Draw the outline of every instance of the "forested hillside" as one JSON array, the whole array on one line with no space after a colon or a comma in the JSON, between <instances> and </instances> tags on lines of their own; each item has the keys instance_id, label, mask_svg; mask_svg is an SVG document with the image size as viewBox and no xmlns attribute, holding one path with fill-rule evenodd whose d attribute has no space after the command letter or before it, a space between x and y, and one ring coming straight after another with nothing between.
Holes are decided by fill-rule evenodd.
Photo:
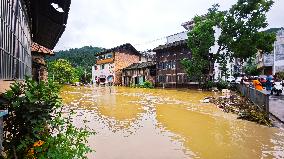
<instances>
[{"instance_id":1,"label":"forested hillside","mask_svg":"<svg viewBox=\"0 0 284 159\"><path fill-rule=\"evenodd\" d=\"M81 48L73 48L68 50L55 52L55 56L53 56L47 57L46 61L53 61L57 59L65 59L69 61L75 67L81 66L89 71L90 71L92 65L94 65L96 61L95 60L95 54L103 50L103 48L89 46L85 46Z\"/></svg>"}]
</instances>

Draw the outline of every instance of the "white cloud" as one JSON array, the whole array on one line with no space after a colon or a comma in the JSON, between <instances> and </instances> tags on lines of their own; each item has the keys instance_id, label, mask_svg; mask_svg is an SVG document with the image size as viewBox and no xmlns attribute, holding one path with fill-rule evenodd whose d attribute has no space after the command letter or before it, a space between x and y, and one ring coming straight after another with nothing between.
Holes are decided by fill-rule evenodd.
<instances>
[{"instance_id":1,"label":"white cloud","mask_svg":"<svg viewBox=\"0 0 284 159\"><path fill-rule=\"evenodd\" d=\"M214 3L218 3L221 5L221 9L227 9L237 0L200 0L196 1L184 0L102 0L72 0L70 12L67 27L55 50L67 49L89 45L107 48L114 47L128 42L132 44L142 44L136 47L141 50L146 49L150 49L159 43L143 44L146 42L182 31L181 23L190 20L194 15L206 13L208 8ZM276 0L275 4L272 8L268 15L269 27L279 27L283 26L284 20L281 10L284 6L284 0Z\"/></svg>"}]
</instances>

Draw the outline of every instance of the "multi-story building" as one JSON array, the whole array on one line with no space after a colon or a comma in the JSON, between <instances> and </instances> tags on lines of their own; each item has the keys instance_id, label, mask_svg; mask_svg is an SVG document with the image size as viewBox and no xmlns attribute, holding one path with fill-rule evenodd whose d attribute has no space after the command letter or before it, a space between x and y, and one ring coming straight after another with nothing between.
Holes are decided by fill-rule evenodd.
<instances>
[{"instance_id":1,"label":"multi-story building","mask_svg":"<svg viewBox=\"0 0 284 159\"><path fill-rule=\"evenodd\" d=\"M188 85L190 81L188 80L187 75L180 62L182 59L187 58L191 58L191 54L188 48L187 47L187 41L185 40L179 40L181 41L176 41L172 43L168 43L164 45L161 45L152 50L156 52L156 63L157 61L156 68L157 75L156 78L156 86L161 87L181 87L186 86Z\"/></svg>"},{"instance_id":2,"label":"multi-story building","mask_svg":"<svg viewBox=\"0 0 284 159\"><path fill-rule=\"evenodd\" d=\"M42 0L38 1L34 0L1 0L0 3L0 94L9 88L10 83L16 80L23 80L26 75L31 75L32 71L32 62L31 45L33 41L43 46L52 50L55 46L65 29L71 0L51 1L53 0ZM50 4L54 4L57 3L57 8ZM61 7L61 11L57 10Z\"/></svg>"},{"instance_id":3,"label":"multi-story building","mask_svg":"<svg viewBox=\"0 0 284 159\"><path fill-rule=\"evenodd\" d=\"M92 68L92 80L94 83L101 84L105 84L110 83L108 84L122 85L122 70L127 67L134 63L138 63L141 59L141 55L131 44L127 43L116 47L111 49L108 49L102 52L97 55L96 63Z\"/></svg>"},{"instance_id":4,"label":"multi-story building","mask_svg":"<svg viewBox=\"0 0 284 159\"><path fill-rule=\"evenodd\" d=\"M274 57L273 74L274 74L278 72L284 72L284 30L283 28L277 32L276 40L274 44Z\"/></svg>"},{"instance_id":5,"label":"multi-story building","mask_svg":"<svg viewBox=\"0 0 284 159\"><path fill-rule=\"evenodd\" d=\"M256 56L256 60L257 68L260 72L261 75L272 75L273 65L274 62L273 61L274 58L273 54L268 53L264 53L260 51L259 50Z\"/></svg>"}]
</instances>

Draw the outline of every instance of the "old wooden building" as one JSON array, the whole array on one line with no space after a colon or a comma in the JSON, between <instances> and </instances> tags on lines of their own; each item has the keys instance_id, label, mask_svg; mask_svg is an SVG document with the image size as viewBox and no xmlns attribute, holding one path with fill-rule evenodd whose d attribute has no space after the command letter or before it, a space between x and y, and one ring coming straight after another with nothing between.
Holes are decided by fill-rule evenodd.
<instances>
[{"instance_id":1,"label":"old wooden building","mask_svg":"<svg viewBox=\"0 0 284 159\"><path fill-rule=\"evenodd\" d=\"M122 85L122 70L127 67L134 63L138 63L141 59L141 55L131 44L127 43L116 47L111 49L108 49L98 54L96 59L96 63L92 68L92 81L95 83L102 85L106 84L113 85L111 84L118 85Z\"/></svg>"},{"instance_id":2,"label":"old wooden building","mask_svg":"<svg viewBox=\"0 0 284 159\"><path fill-rule=\"evenodd\" d=\"M122 82L123 86L140 85L141 85L146 81L148 81L154 84L155 84L156 70L156 63L151 61L149 62L135 63L123 69L122 78Z\"/></svg>"},{"instance_id":3,"label":"old wooden building","mask_svg":"<svg viewBox=\"0 0 284 159\"><path fill-rule=\"evenodd\" d=\"M181 41L176 41L172 43L168 43L164 45L161 45L152 50L156 52L156 63L157 61L156 67L157 71L156 82L156 86L161 87L169 87L167 88L176 87L186 87L188 86L190 81L188 80L187 75L180 62L182 59L187 58L191 58L191 54L188 48L187 49L187 44L186 40L179 40Z\"/></svg>"},{"instance_id":4,"label":"old wooden building","mask_svg":"<svg viewBox=\"0 0 284 159\"><path fill-rule=\"evenodd\" d=\"M0 86L0 94L4 92L9 88L10 84L17 80L24 80L25 76L32 76L32 61L31 46L33 41L44 47L52 50L65 30L67 22L71 0L12 0L1 0L0 3ZM59 7L62 11L57 11ZM57 4L57 7L52 6Z\"/></svg>"}]
</instances>

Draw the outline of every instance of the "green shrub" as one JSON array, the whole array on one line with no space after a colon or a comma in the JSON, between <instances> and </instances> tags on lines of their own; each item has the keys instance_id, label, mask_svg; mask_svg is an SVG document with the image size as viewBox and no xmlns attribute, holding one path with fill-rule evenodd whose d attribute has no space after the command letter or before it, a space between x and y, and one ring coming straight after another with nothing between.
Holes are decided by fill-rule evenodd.
<instances>
[{"instance_id":1,"label":"green shrub","mask_svg":"<svg viewBox=\"0 0 284 159\"><path fill-rule=\"evenodd\" d=\"M216 86L218 90L227 89L229 88L229 83L223 80L219 80L216 84Z\"/></svg>"},{"instance_id":2,"label":"green shrub","mask_svg":"<svg viewBox=\"0 0 284 159\"><path fill-rule=\"evenodd\" d=\"M85 144L87 141L87 137L92 134L86 127L81 129L74 127L71 122L71 118L62 118L62 108L63 106L58 94L60 87L52 82L45 83L43 82L38 83L27 77L24 83L19 83L17 82L11 85L11 90L8 91L3 95L4 101L0 103L0 109L8 109L9 113L4 121L5 126L4 129L4 139L3 143L4 151L6 155L5 158L85 158L85 154L93 151Z\"/></svg>"},{"instance_id":3,"label":"green shrub","mask_svg":"<svg viewBox=\"0 0 284 159\"><path fill-rule=\"evenodd\" d=\"M201 85L201 88L207 90L212 89L210 88L215 87L215 83L212 81L207 81Z\"/></svg>"},{"instance_id":4,"label":"green shrub","mask_svg":"<svg viewBox=\"0 0 284 159\"><path fill-rule=\"evenodd\" d=\"M142 85L139 86L142 88L154 88L153 84L149 81L145 81Z\"/></svg>"}]
</instances>

